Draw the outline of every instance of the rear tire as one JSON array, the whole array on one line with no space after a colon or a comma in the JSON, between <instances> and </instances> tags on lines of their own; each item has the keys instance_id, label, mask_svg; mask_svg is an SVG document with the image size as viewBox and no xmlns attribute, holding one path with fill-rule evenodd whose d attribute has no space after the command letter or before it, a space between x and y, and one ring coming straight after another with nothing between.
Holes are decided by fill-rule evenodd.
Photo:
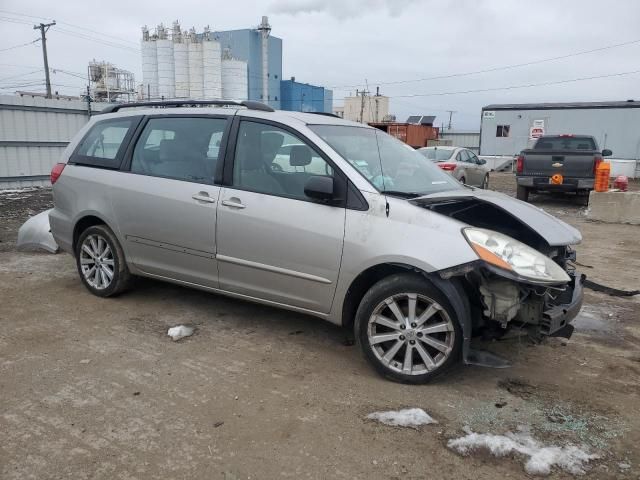
<instances>
[{"instance_id":1,"label":"rear tire","mask_svg":"<svg viewBox=\"0 0 640 480\"><path fill-rule=\"evenodd\" d=\"M412 274L397 274L385 278L373 285L363 298L356 313L355 326L356 340L367 359L377 372L384 377L397 382L413 384L423 384L444 373L460 360L463 339L461 329L455 311L446 296L423 276Z\"/></svg>"},{"instance_id":2,"label":"rear tire","mask_svg":"<svg viewBox=\"0 0 640 480\"><path fill-rule=\"evenodd\" d=\"M529 189L526 187L519 185L517 187L517 199L526 202L528 202L529 194Z\"/></svg>"},{"instance_id":3,"label":"rear tire","mask_svg":"<svg viewBox=\"0 0 640 480\"><path fill-rule=\"evenodd\" d=\"M123 251L117 239L111 230L105 225L95 225L88 228L81 233L76 246L76 262L79 275L86 288L93 294L100 297L108 297L116 295L128 288L131 282L131 275L128 269Z\"/></svg>"}]
</instances>

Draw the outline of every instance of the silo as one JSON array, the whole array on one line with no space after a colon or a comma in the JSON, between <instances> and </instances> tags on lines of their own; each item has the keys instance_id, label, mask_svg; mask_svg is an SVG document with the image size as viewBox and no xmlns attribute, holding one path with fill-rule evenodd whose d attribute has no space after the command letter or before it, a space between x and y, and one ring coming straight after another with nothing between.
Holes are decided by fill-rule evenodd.
<instances>
[{"instance_id":1,"label":"silo","mask_svg":"<svg viewBox=\"0 0 640 480\"><path fill-rule=\"evenodd\" d=\"M144 99L158 99L158 73L157 56L156 39L150 36L147 27L143 27L143 38L141 43L142 63L143 83Z\"/></svg>"},{"instance_id":2,"label":"silo","mask_svg":"<svg viewBox=\"0 0 640 480\"><path fill-rule=\"evenodd\" d=\"M212 100L222 98L221 59L221 47L219 42L211 39L207 39L206 36L202 44L203 66L204 99Z\"/></svg>"},{"instance_id":3,"label":"silo","mask_svg":"<svg viewBox=\"0 0 640 480\"><path fill-rule=\"evenodd\" d=\"M247 62L229 58L222 58L222 98L226 100L236 100L240 101L248 99L248 75Z\"/></svg>"},{"instance_id":4,"label":"silo","mask_svg":"<svg viewBox=\"0 0 640 480\"><path fill-rule=\"evenodd\" d=\"M184 41L185 39L181 34L179 38L174 37L174 54L175 76L175 98L190 98L189 72L189 65L188 44Z\"/></svg>"},{"instance_id":5,"label":"silo","mask_svg":"<svg viewBox=\"0 0 640 480\"><path fill-rule=\"evenodd\" d=\"M203 64L202 43L198 42L194 31L192 30L191 40L188 46L189 76L189 81L190 99L199 100L203 99L204 92L203 81Z\"/></svg>"},{"instance_id":6,"label":"silo","mask_svg":"<svg viewBox=\"0 0 640 480\"><path fill-rule=\"evenodd\" d=\"M186 42L188 38L187 34L182 32L179 22L175 21L173 24L172 34L173 46L174 62L175 98L189 98L189 76L188 53L188 46Z\"/></svg>"},{"instance_id":7,"label":"silo","mask_svg":"<svg viewBox=\"0 0 640 480\"><path fill-rule=\"evenodd\" d=\"M167 36L166 30L162 24L158 26L158 40L156 41L157 49L158 88L158 96L163 99L170 99L175 97L175 78L174 63L173 42Z\"/></svg>"}]
</instances>

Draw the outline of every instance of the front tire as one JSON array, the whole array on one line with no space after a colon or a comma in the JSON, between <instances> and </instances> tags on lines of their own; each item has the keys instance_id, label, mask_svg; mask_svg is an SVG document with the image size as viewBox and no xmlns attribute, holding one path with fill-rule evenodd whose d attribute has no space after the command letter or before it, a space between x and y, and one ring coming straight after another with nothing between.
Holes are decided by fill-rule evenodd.
<instances>
[{"instance_id":1,"label":"front tire","mask_svg":"<svg viewBox=\"0 0 640 480\"><path fill-rule=\"evenodd\" d=\"M480 188L483 189L487 190L489 187L489 174L487 173L484 178Z\"/></svg>"},{"instance_id":2,"label":"front tire","mask_svg":"<svg viewBox=\"0 0 640 480\"><path fill-rule=\"evenodd\" d=\"M355 328L356 339L365 356L378 373L387 378L397 382L415 384L423 384L442 374L459 360L462 342L462 335L459 323L454 310L445 295L424 277L412 274L399 274L390 276L379 281L365 294L356 313Z\"/></svg>"},{"instance_id":3,"label":"front tire","mask_svg":"<svg viewBox=\"0 0 640 480\"><path fill-rule=\"evenodd\" d=\"M131 275L126 264L124 253L117 239L111 230L105 225L96 225L88 228L81 233L76 246L76 264L81 279L86 288L93 294L100 297L107 297L119 294L130 285Z\"/></svg>"}]
</instances>

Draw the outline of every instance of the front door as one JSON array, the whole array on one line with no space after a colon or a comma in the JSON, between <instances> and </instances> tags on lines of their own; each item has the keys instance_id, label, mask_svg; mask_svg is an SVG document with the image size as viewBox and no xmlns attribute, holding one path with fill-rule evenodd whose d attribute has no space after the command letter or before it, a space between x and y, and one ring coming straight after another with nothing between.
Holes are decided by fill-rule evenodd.
<instances>
[{"instance_id":1,"label":"front door","mask_svg":"<svg viewBox=\"0 0 640 480\"><path fill-rule=\"evenodd\" d=\"M133 150L129 172L119 172L112 186L112 203L121 233L125 241L124 248L132 263L143 272L214 288L218 286L215 233L216 211L220 188L214 184L214 173L218 159L219 146L227 123L227 118L173 116L149 118Z\"/></svg>"},{"instance_id":2,"label":"front door","mask_svg":"<svg viewBox=\"0 0 640 480\"><path fill-rule=\"evenodd\" d=\"M271 124L242 120L239 125L234 160L232 185L222 189L218 209L217 232L220 288L228 291L326 314L330 310L340 267L344 233L345 209L316 202L304 195L304 184L313 175L335 176L334 170L311 146L289 131Z\"/></svg>"}]
</instances>

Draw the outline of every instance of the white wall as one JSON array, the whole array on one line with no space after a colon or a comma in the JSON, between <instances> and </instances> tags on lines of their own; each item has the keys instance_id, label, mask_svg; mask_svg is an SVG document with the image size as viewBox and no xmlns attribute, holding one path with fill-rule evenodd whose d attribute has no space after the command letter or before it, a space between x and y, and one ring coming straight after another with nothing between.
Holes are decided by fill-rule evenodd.
<instances>
[{"instance_id":1,"label":"white wall","mask_svg":"<svg viewBox=\"0 0 640 480\"><path fill-rule=\"evenodd\" d=\"M59 159L67 144L88 120L86 103L78 100L68 100L46 99L42 97L23 97L3 94L0 98L0 188L16 188L26 186L42 186L49 185L49 176L51 168ZM104 108L108 104L91 104L97 110Z\"/></svg>"}]
</instances>

